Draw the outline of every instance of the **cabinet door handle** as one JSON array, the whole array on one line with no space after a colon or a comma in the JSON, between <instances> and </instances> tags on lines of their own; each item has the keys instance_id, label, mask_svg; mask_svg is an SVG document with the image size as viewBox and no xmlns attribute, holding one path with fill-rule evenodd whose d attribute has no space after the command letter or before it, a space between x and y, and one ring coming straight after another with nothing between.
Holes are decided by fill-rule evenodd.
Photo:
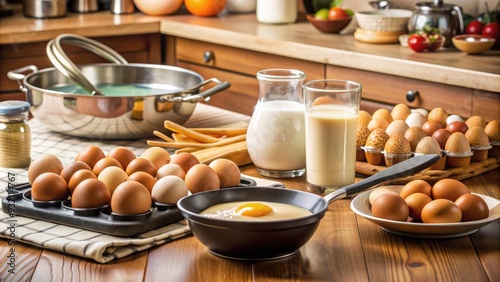
<instances>
[{"instance_id":1,"label":"cabinet door handle","mask_svg":"<svg viewBox=\"0 0 500 282\"><path fill-rule=\"evenodd\" d=\"M409 90L406 95L406 99L408 102L412 102L416 99L419 94L419 91L417 90Z\"/></svg>"},{"instance_id":2,"label":"cabinet door handle","mask_svg":"<svg viewBox=\"0 0 500 282\"><path fill-rule=\"evenodd\" d=\"M206 63L208 63L213 60L214 56L213 52L211 51L205 51L203 54L203 61Z\"/></svg>"}]
</instances>

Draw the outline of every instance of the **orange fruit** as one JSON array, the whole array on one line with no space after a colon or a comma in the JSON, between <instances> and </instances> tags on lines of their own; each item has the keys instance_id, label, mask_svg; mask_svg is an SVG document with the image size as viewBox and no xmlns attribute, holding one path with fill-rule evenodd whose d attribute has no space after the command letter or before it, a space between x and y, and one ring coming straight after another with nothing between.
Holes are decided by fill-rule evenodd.
<instances>
[{"instance_id":1,"label":"orange fruit","mask_svg":"<svg viewBox=\"0 0 500 282\"><path fill-rule=\"evenodd\" d=\"M226 0L185 0L185 6L188 11L192 14L197 16L201 16L208 17L215 16L219 13L225 8L226 4Z\"/></svg>"}]
</instances>

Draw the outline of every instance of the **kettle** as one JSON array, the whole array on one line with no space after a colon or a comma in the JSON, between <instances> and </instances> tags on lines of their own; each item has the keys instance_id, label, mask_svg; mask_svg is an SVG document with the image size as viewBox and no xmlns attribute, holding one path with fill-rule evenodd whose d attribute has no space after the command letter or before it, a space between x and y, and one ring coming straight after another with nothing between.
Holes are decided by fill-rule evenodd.
<instances>
[{"instance_id":1,"label":"kettle","mask_svg":"<svg viewBox=\"0 0 500 282\"><path fill-rule=\"evenodd\" d=\"M451 38L455 35L462 34L464 30L463 12L461 7L453 4L445 4L440 0L435 0L432 2L420 2L415 4L413 14L410 18L408 24L408 29L411 33L426 26L428 26L439 29L445 38L444 46L451 46Z\"/></svg>"}]
</instances>

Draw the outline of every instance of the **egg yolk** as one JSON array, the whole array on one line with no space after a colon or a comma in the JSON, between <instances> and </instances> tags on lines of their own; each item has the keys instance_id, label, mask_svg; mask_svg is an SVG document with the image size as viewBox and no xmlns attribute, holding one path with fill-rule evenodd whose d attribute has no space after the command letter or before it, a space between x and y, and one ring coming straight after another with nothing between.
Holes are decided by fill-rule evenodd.
<instances>
[{"instance_id":1,"label":"egg yolk","mask_svg":"<svg viewBox=\"0 0 500 282\"><path fill-rule=\"evenodd\" d=\"M272 208L267 205L260 203L246 203L236 208L236 213L237 213L244 216L256 217L260 217L268 214L272 212L273 210Z\"/></svg>"}]
</instances>

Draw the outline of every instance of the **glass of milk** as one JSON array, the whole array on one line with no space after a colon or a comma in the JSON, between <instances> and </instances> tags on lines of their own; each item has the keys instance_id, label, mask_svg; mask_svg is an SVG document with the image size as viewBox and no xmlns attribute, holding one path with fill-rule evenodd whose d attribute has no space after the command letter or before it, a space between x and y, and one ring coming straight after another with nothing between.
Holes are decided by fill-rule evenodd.
<instances>
[{"instance_id":1,"label":"glass of milk","mask_svg":"<svg viewBox=\"0 0 500 282\"><path fill-rule=\"evenodd\" d=\"M305 103L306 145L306 161L307 183L308 191L323 194L353 183L355 179L356 147L356 133L362 88L360 84L350 81L326 79L309 81L303 87Z\"/></svg>"},{"instance_id":2,"label":"glass of milk","mask_svg":"<svg viewBox=\"0 0 500 282\"><path fill-rule=\"evenodd\" d=\"M259 84L259 97L251 118L248 128L246 138L248 152L259 174L267 177L280 178L290 178L302 176L305 172L306 163L304 105L302 95L302 86L306 75L302 71L290 69L266 69L258 72L257 77Z\"/></svg>"}]
</instances>

